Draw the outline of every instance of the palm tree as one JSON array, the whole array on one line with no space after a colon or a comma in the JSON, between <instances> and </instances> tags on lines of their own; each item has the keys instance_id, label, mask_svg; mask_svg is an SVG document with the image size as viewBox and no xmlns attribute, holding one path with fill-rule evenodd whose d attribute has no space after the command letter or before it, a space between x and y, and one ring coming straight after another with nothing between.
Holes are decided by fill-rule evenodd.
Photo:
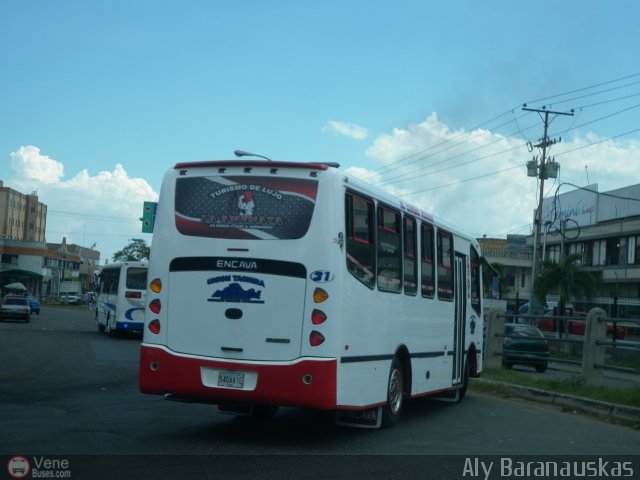
<instances>
[{"instance_id":1,"label":"palm tree","mask_svg":"<svg viewBox=\"0 0 640 480\"><path fill-rule=\"evenodd\" d=\"M562 317L565 313L565 302L576 296L583 295L587 297L593 296L595 289L595 279L591 273L581 268L578 263L582 258L582 253L577 253L563 257L559 263L548 261L543 262L540 274L534 281L534 293L541 304L545 304L545 300L548 293L553 290L557 290L559 295L558 314Z\"/></svg>"}]
</instances>

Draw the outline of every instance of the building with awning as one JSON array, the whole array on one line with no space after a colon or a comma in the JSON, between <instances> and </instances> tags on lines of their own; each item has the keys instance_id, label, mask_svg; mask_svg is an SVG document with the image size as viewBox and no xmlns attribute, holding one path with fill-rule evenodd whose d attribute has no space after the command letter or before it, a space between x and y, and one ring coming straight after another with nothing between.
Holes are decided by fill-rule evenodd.
<instances>
[{"instance_id":1,"label":"building with awning","mask_svg":"<svg viewBox=\"0 0 640 480\"><path fill-rule=\"evenodd\" d=\"M42 242L32 242L9 239L0 239L0 289L4 295L7 285L17 283L24 285L28 294L40 296L43 276L43 269L44 257L46 254L46 244Z\"/></svg>"}]
</instances>

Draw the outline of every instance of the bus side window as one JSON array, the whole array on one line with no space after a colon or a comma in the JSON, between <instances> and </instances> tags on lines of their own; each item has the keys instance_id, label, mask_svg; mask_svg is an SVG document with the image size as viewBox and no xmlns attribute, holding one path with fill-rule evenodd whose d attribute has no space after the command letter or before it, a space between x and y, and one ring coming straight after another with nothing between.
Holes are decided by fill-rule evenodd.
<instances>
[{"instance_id":1,"label":"bus side window","mask_svg":"<svg viewBox=\"0 0 640 480\"><path fill-rule=\"evenodd\" d=\"M373 237L374 232L373 209L373 202L369 200L351 193L347 193L345 205L346 231L346 259L348 271L357 279L370 288L374 288L375 282L374 270L375 252Z\"/></svg>"},{"instance_id":2,"label":"bus side window","mask_svg":"<svg viewBox=\"0 0 640 480\"><path fill-rule=\"evenodd\" d=\"M378 206L377 269L378 287L380 291L400 292L402 287L401 274L401 246L400 213L383 206Z\"/></svg>"},{"instance_id":3,"label":"bus side window","mask_svg":"<svg viewBox=\"0 0 640 480\"><path fill-rule=\"evenodd\" d=\"M404 241L403 245L404 265L404 288L405 294L411 295L415 295L417 291L416 265L417 259L416 230L416 219L409 217L403 217L403 237Z\"/></svg>"},{"instance_id":4,"label":"bus side window","mask_svg":"<svg viewBox=\"0 0 640 480\"><path fill-rule=\"evenodd\" d=\"M103 294L112 295L117 294L119 284L120 268L115 268L104 271L101 275L101 291Z\"/></svg>"},{"instance_id":5,"label":"bus side window","mask_svg":"<svg viewBox=\"0 0 640 480\"><path fill-rule=\"evenodd\" d=\"M433 298L435 285L434 278L434 231L433 226L422 222L421 227L421 289L423 297Z\"/></svg>"},{"instance_id":6,"label":"bus side window","mask_svg":"<svg viewBox=\"0 0 640 480\"><path fill-rule=\"evenodd\" d=\"M481 315L481 280L480 257L476 249L472 246L470 251L471 289L471 304L474 311L479 315Z\"/></svg>"},{"instance_id":7,"label":"bus side window","mask_svg":"<svg viewBox=\"0 0 640 480\"><path fill-rule=\"evenodd\" d=\"M444 300L453 300L453 244L451 235L442 231L438 231L437 240L438 270L438 298Z\"/></svg>"}]
</instances>

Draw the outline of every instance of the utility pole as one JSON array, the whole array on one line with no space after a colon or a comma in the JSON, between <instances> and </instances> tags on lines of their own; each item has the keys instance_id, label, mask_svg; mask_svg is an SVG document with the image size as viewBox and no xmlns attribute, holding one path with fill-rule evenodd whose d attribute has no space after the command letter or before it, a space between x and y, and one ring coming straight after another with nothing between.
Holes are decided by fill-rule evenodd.
<instances>
[{"instance_id":1,"label":"utility pole","mask_svg":"<svg viewBox=\"0 0 640 480\"><path fill-rule=\"evenodd\" d=\"M536 156L532 161L527 162L528 176L534 176L538 177L540 181L539 192L539 198L534 225L534 250L532 268L532 286L529 305L529 313L537 314L538 312L532 311L535 304L537 305L533 291L533 287L542 259L539 253L540 236L540 232L542 224L542 210L544 195L544 180L549 177L556 178L559 168L559 164L553 160L547 161L547 148L561 141L561 138L552 140L548 138L549 115L574 115L573 109L569 112L561 112L548 110L544 105L541 109L528 108L524 103L522 110L527 111L536 112L540 114L544 114L544 131L543 136L535 147L542 149L542 154L539 166ZM529 144L532 151L533 146Z\"/></svg>"}]
</instances>

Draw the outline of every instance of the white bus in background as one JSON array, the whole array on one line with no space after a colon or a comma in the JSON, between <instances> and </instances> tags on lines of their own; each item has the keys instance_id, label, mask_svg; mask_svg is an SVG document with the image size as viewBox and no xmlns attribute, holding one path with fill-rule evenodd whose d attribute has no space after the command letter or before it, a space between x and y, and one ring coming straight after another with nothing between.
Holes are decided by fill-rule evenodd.
<instances>
[{"instance_id":1,"label":"white bus in background","mask_svg":"<svg viewBox=\"0 0 640 480\"><path fill-rule=\"evenodd\" d=\"M102 266L98 276L99 284L96 301L95 318L98 330L102 332L106 332L110 335L127 332L142 332L144 323L144 317L146 301L146 289L148 265L147 261L131 261Z\"/></svg>"},{"instance_id":2,"label":"white bus in background","mask_svg":"<svg viewBox=\"0 0 640 480\"><path fill-rule=\"evenodd\" d=\"M222 411L259 416L272 415L280 405L337 411L337 422L369 427L391 427L397 422L405 399L429 395L456 402L464 397L470 376L479 376L482 369L482 293L479 244L473 238L439 222L430 215L339 170L335 164L235 160L176 164L164 177L155 222L148 281L148 298L140 361L139 388L145 393L164 395L167 399L217 404Z\"/></svg>"}]
</instances>

